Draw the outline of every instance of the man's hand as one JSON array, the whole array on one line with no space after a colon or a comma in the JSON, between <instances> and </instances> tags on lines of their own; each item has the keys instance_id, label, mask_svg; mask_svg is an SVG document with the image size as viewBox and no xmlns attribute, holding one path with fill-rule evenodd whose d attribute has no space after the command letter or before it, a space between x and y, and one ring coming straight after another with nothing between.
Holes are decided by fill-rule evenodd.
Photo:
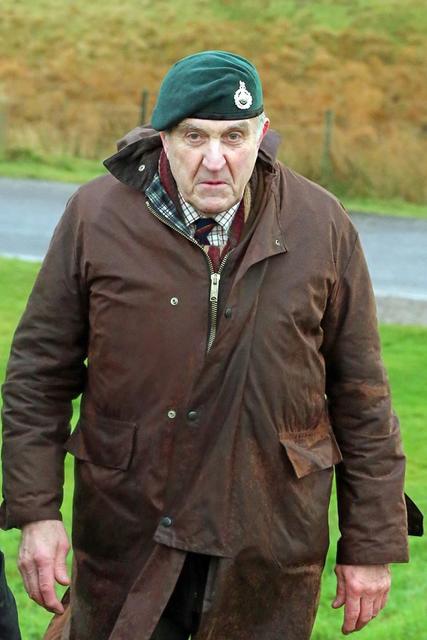
<instances>
[{"instance_id":1,"label":"man's hand","mask_svg":"<svg viewBox=\"0 0 427 640\"><path fill-rule=\"evenodd\" d=\"M335 570L337 578L337 591L335 599L332 603L332 607L338 608L345 604L344 622L341 630L344 635L361 629L385 607L391 584L390 571L388 565L336 565Z\"/></svg>"},{"instance_id":2,"label":"man's hand","mask_svg":"<svg viewBox=\"0 0 427 640\"><path fill-rule=\"evenodd\" d=\"M24 582L25 588L30 598L49 611L60 614L64 612L63 606L57 597L55 590L55 581L62 585L69 585L70 581L66 570L66 559L70 546L65 529L61 521L55 520L44 520L27 524L22 527L22 534L18 562L18 566Z\"/></svg>"}]
</instances>

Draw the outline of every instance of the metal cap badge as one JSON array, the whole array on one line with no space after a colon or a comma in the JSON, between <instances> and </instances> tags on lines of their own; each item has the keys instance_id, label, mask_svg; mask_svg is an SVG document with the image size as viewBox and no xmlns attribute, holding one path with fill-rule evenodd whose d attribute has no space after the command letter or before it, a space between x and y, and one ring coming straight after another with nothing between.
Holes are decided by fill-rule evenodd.
<instances>
[{"instance_id":1,"label":"metal cap badge","mask_svg":"<svg viewBox=\"0 0 427 640\"><path fill-rule=\"evenodd\" d=\"M241 81L239 83L239 89L235 92L234 96L234 100L235 104L239 109L243 109L245 110L251 107L253 101L251 93L247 90L245 82Z\"/></svg>"}]
</instances>

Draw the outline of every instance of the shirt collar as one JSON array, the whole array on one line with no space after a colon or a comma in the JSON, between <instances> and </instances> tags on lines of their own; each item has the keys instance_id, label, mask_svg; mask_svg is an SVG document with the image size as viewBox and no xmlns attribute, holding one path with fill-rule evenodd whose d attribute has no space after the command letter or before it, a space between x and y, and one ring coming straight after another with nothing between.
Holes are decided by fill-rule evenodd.
<instances>
[{"instance_id":1,"label":"shirt collar","mask_svg":"<svg viewBox=\"0 0 427 640\"><path fill-rule=\"evenodd\" d=\"M190 203L186 202L178 190L178 194L180 203L184 217L184 221L187 226L194 224L196 220L202 217L209 217L200 214ZM222 227L226 233L228 232L231 226L235 214L240 204L240 201L229 209L216 215L215 218L216 223Z\"/></svg>"}]
</instances>

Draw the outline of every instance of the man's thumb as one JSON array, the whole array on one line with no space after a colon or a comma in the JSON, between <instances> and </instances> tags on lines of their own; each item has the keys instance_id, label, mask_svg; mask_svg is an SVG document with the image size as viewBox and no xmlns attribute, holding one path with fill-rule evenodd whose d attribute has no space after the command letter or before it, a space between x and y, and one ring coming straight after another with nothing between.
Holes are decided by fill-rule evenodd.
<instances>
[{"instance_id":1,"label":"man's thumb","mask_svg":"<svg viewBox=\"0 0 427 640\"><path fill-rule=\"evenodd\" d=\"M60 584L67 586L70 584L70 579L68 575L66 566L64 561L60 560L58 560L55 567L55 580Z\"/></svg>"}]
</instances>

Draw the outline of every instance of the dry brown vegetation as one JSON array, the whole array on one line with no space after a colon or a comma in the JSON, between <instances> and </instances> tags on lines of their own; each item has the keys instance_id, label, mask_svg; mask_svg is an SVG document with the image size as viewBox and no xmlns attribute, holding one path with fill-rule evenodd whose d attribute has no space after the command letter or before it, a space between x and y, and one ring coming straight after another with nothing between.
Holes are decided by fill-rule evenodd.
<instances>
[{"instance_id":1,"label":"dry brown vegetation","mask_svg":"<svg viewBox=\"0 0 427 640\"><path fill-rule=\"evenodd\" d=\"M30 152L42 155L72 155L100 158L113 151L114 140L138 123L141 90L149 90L149 116L162 75L176 59L200 49L215 48L233 50L251 58L259 68L264 84L266 109L275 128L283 134L282 157L298 171L348 193L400 198L416 202L427 201L427 93L426 42L427 8L424 1L405 0L405 12L398 12L398 2L317 2L324 9L320 20L310 2L266 2L267 14L261 17L259 5L245 1L239 15L234 2L138 2L134 0L96 2L40 0L3 1L0 6L0 92L3 96L7 120L5 149L9 157ZM334 110L331 173L322 172L321 164L325 110ZM333 14L341 7L343 14Z\"/></svg>"}]
</instances>

